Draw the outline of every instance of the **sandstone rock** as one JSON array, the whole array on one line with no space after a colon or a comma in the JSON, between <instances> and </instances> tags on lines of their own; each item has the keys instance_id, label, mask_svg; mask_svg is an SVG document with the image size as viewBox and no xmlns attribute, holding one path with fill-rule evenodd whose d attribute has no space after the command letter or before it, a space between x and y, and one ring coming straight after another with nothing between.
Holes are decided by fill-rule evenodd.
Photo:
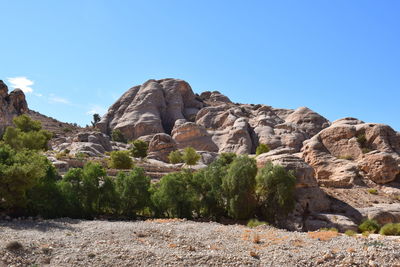
<instances>
[{"instance_id":1,"label":"sandstone rock","mask_svg":"<svg viewBox=\"0 0 400 267\"><path fill-rule=\"evenodd\" d=\"M211 136L206 130L203 126L196 124L192 122L187 122L184 120L177 120L174 127L172 131L172 137L177 143L179 148L192 147L197 150L201 150L213 152L217 152L218 148L212 140Z\"/></svg>"},{"instance_id":2,"label":"sandstone rock","mask_svg":"<svg viewBox=\"0 0 400 267\"><path fill-rule=\"evenodd\" d=\"M334 122L331 126L323 130L310 139L305 141L302 149L303 157L307 163L313 167L316 173L316 177L320 184L337 187L350 187L356 184L360 184L362 178L369 179L377 183L387 183L394 180L400 172L399 163L399 147L400 141L396 132L388 126L377 124L368 124L353 118L346 118ZM374 152L366 153L373 150Z\"/></svg>"},{"instance_id":3,"label":"sandstone rock","mask_svg":"<svg viewBox=\"0 0 400 267\"><path fill-rule=\"evenodd\" d=\"M339 230L340 232L344 232L348 230L358 231L358 225L349 218L343 215L338 214L320 213L318 214L313 214L306 222L306 226L307 230L311 231L315 231L320 229L323 228L335 228Z\"/></svg>"},{"instance_id":4,"label":"sandstone rock","mask_svg":"<svg viewBox=\"0 0 400 267\"><path fill-rule=\"evenodd\" d=\"M297 125L301 130L305 132L311 137L330 125L329 121L322 116L306 107L301 107L297 109L292 113L285 118L285 122L293 123Z\"/></svg>"},{"instance_id":5,"label":"sandstone rock","mask_svg":"<svg viewBox=\"0 0 400 267\"><path fill-rule=\"evenodd\" d=\"M28 106L26 101L25 96L22 90L18 89L13 90L12 92L8 94L8 88L4 82L0 79L0 134L3 133L6 127L13 125L12 121L14 117L26 113L28 110Z\"/></svg>"},{"instance_id":6,"label":"sandstone rock","mask_svg":"<svg viewBox=\"0 0 400 267\"><path fill-rule=\"evenodd\" d=\"M114 129L119 129L127 139L135 139L141 136L158 133L171 132L176 120L181 119L194 120L195 115L202 106L201 102L197 100L189 84L182 80L170 79L162 80L150 80L140 86L136 86L127 91L115 104L113 104L107 113L96 126L104 133L109 133Z\"/></svg>"},{"instance_id":7,"label":"sandstone rock","mask_svg":"<svg viewBox=\"0 0 400 267\"><path fill-rule=\"evenodd\" d=\"M395 203L391 204L375 204L375 205L371 207L361 208L358 209L361 214L365 218L376 220L379 224L383 225L387 223L400 223L400 203Z\"/></svg>"},{"instance_id":8,"label":"sandstone rock","mask_svg":"<svg viewBox=\"0 0 400 267\"><path fill-rule=\"evenodd\" d=\"M162 160L160 161L168 162L168 157L169 153L178 149L176 142L174 141L170 135L164 133L160 133L155 135L154 135L152 139L149 144L148 153L148 158L151 159Z\"/></svg>"}]
</instances>

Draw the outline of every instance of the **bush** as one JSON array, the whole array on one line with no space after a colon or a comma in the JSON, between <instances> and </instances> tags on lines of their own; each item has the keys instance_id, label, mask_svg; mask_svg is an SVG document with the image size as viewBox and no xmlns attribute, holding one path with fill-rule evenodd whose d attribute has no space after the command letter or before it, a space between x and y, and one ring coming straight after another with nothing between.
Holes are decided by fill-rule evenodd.
<instances>
[{"instance_id":1,"label":"bush","mask_svg":"<svg viewBox=\"0 0 400 267\"><path fill-rule=\"evenodd\" d=\"M114 151L110 153L110 157L109 166L110 168L121 169L128 169L132 168L133 164L133 162L131 158L130 159L130 155L129 151Z\"/></svg>"},{"instance_id":2,"label":"bush","mask_svg":"<svg viewBox=\"0 0 400 267\"><path fill-rule=\"evenodd\" d=\"M188 165L196 165L201 156L197 153L195 149L191 147L186 147L183 152L182 157L183 161Z\"/></svg>"},{"instance_id":3,"label":"bush","mask_svg":"<svg viewBox=\"0 0 400 267\"><path fill-rule=\"evenodd\" d=\"M179 163L183 163L182 154L179 150L174 150L176 151L171 151L168 156L168 159L170 163L175 164Z\"/></svg>"},{"instance_id":4,"label":"bush","mask_svg":"<svg viewBox=\"0 0 400 267\"><path fill-rule=\"evenodd\" d=\"M4 142L9 145L14 149L19 150L25 149L34 150L47 150L47 145L52 136L50 132L41 129L41 124L39 121L35 121L26 115L22 115L14 118L13 120L16 127L7 127L3 137Z\"/></svg>"},{"instance_id":5,"label":"bush","mask_svg":"<svg viewBox=\"0 0 400 267\"><path fill-rule=\"evenodd\" d=\"M362 148L365 148L366 146L367 141L366 137L364 133L360 134L358 134L356 138L357 140L357 141Z\"/></svg>"},{"instance_id":6,"label":"bush","mask_svg":"<svg viewBox=\"0 0 400 267\"><path fill-rule=\"evenodd\" d=\"M263 221L260 221L256 219L252 219L248 221L247 226L251 228L252 228L263 225L267 225L267 223Z\"/></svg>"},{"instance_id":7,"label":"bush","mask_svg":"<svg viewBox=\"0 0 400 267\"><path fill-rule=\"evenodd\" d=\"M119 196L120 200L120 209L121 213L128 216L135 217L137 213L141 211L150 204L150 195L149 191L150 185L150 178L147 176L142 168L135 167L131 172L127 174L122 172L118 173L116 180L116 190Z\"/></svg>"},{"instance_id":8,"label":"bush","mask_svg":"<svg viewBox=\"0 0 400 267\"><path fill-rule=\"evenodd\" d=\"M131 149L131 153L133 157L145 158L147 156L148 144L147 142L140 140L136 140L132 142L133 146Z\"/></svg>"},{"instance_id":9,"label":"bush","mask_svg":"<svg viewBox=\"0 0 400 267\"><path fill-rule=\"evenodd\" d=\"M239 156L233 160L228 169L225 177L224 175L222 186L227 198L227 209L229 215L236 219L249 219L253 214L256 206L255 189L255 177L257 172L257 168L255 160L246 156Z\"/></svg>"},{"instance_id":10,"label":"bush","mask_svg":"<svg viewBox=\"0 0 400 267\"><path fill-rule=\"evenodd\" d=\"M281 216L286 216L294 209L295 203L294 191L296 183L296 179L292 171L288 171L283 167L279 165L274 165L269 162L264 168L260 169L256 178L257 184L257 194L259 198L259 204L262 215L273 223L276 223Z\"/></svg>"},{"instance_id":11,"label":"bush","mask_svg":"<svg viewBox=\"0 0 400 267\"><path fill-rule=\"evenodd\" d=\"M256 149L256 154L257 156L261 154L269 152L270 150L269 146L267 144L263 144L261 143Z\"/></svg>"},{"instance_id":12,"label":"bush","mask_svg":"<svg viewBox=\"0 0 400 267\"><path fill-rule=\"evenodd\" d=\"M378 190L374 188L370 188L369 190L368 188L368 193L375 195L378 195Z\"/></svg>"},{"instance_id":13,"label":"bush","mask_svg":"<svg viewBox=\"0 0 400 267\"><path fill-rule=\"evenodd\" d=\"M346 230L345 233L345 235L350 236L355 236L357 233L355 231L351 230Z\"/></svg>"},{"instance_id":14,"label":"bush","mask_svg":"<svg viewBox=\"0 0 400 267\"><path fill-rule=\"evenodd\" d=\"M111 135L112 141L118 142L127 143L127 141L123 134L119 129L114 129L116 130L113 130Z\"/></svg>"},{"instance_id":15,"label":"bush","mask_svg":"<svg viewBox=\"0 0 400 267\"><path fill-rule=\"evenodd\" d=\"M384 235L389 236L387 235L399 236L400 234L400 223L390 223L385 225L381 228L379 233L382 235Z\"/></svg>"},{"instance_id":16,"label":"bush","mask_svg":"<svg viewBox=\"0 0 400 267\"><path fill-rule=\"evenodd\" d=\"M191 178L191 173L183 171L182 172L172 173L167 175L162 178L158 184L153 185L151 189L152 193L151 198L153 205L153 209L157 217L158 216L165 216L175 218L191 218L194 204L194 194L189 188L189 181Z\"/></svg>"},{"instance_id":17,"label":"bush","mask_svg":"<svg viewBox=\"0 0 400 267\"><path fill-rule=\"evenodd\" d=\"M359 229L363 234L363 232L376 233L379 231L380 227L380 225L376 222L378 221L368 219L364 221L359 225Z\"/></svg>"},{"instance_id":18,"label":"bush","mask_svg":"<svg viewBox=\"0 0 400 267\"><path fill-rule=\"evenodd\" d=\"M21 151L15 151L9 145L0 144L0 207L13 211L15 211L26 206L27 201L26 192L37 184L40 178L46 176L46 169L49 163L46 158L32 151L23 150Z\"/></svg>"}]
</instances>

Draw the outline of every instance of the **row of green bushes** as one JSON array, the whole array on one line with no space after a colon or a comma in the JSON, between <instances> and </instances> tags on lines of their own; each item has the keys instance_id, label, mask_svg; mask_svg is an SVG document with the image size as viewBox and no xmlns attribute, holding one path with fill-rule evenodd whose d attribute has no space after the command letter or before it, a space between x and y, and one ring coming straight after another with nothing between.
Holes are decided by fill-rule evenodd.
<instances>
[{"instance_id":1,"label":"row of green bushes","mask_svg":"<svg viewBox=\"0 0 400 267\"><path fill-rule=\"evenodd\" d=\"M400 223L389 223L382 226L375 220L367 219L361 223L359 227L359 231L362 233L379 233L382 235L400 235Z\"/></svg>"},{"instance_id":2,"label":"row of green bushes","mask_svg":"<svg viewBox=\"0 0 400 267\"><path fill-rule=\"evenodd\" d=\"M233 154L224 154L205 169L195 172L187 170L166 175L157 183L152 184L142 168L134 167L129 173L119 172L115 179L107 176L105 169L98 163L87 163L83 169L70 169L61 179L52 165L45 157L28 150L16 151L6 144L0 144L0 209L11 214L38 215L48 218L60 217L91 218L102 215L134 217L138 216L159 217L200 218L219 219L223 217L244 220L256 217L275 223L289 213L294 207L294 198L295 178L292 173L286 171L283 167L270 164L257 171L255 160L246 156L237 156Z\"/></svg>"}]
</instances>

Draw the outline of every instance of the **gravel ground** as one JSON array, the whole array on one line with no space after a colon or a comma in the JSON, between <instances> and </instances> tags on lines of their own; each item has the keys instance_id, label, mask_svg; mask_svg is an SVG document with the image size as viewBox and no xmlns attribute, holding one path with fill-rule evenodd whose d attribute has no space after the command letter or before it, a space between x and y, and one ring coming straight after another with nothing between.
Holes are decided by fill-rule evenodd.
<instances>
[{"instance_id":1,"label":"gravel ground","mask_svg":"<svg viewBox=\"0 0 400 267\"><path fill-rule=\"evenodd\" d=\"M0 266L318 266L400 266L400 238L391 237L371 236L367 238L362 236L350 237L333 232L316 232L308 233L290 232L266 226L251 228L239 225L223 225L216 223L206 223L181 220L160 220L127 222L89 221L61 219L40 221L28 220L0 221Z\"/></svg>"}]
</instances>

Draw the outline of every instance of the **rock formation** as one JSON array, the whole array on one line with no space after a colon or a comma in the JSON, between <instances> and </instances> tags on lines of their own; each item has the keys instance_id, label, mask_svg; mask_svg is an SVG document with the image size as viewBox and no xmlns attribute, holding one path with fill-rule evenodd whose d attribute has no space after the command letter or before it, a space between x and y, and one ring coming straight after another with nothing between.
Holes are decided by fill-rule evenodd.
<instances>
[{"instance_id":1,"label":"rock formation","mask_svg":"<svg viewBox=\"0 0 400 267\"><path fill-rule=\"evenodd\" d=\"M20 115L28 111L28 106L23 91L19 89L16 89L9 93L8 92L8 87L4 84L2 80L0 80L0 134L3 133L5 128L12 125L12 119L16 116Z\"/></svg>"}]
</instances>

